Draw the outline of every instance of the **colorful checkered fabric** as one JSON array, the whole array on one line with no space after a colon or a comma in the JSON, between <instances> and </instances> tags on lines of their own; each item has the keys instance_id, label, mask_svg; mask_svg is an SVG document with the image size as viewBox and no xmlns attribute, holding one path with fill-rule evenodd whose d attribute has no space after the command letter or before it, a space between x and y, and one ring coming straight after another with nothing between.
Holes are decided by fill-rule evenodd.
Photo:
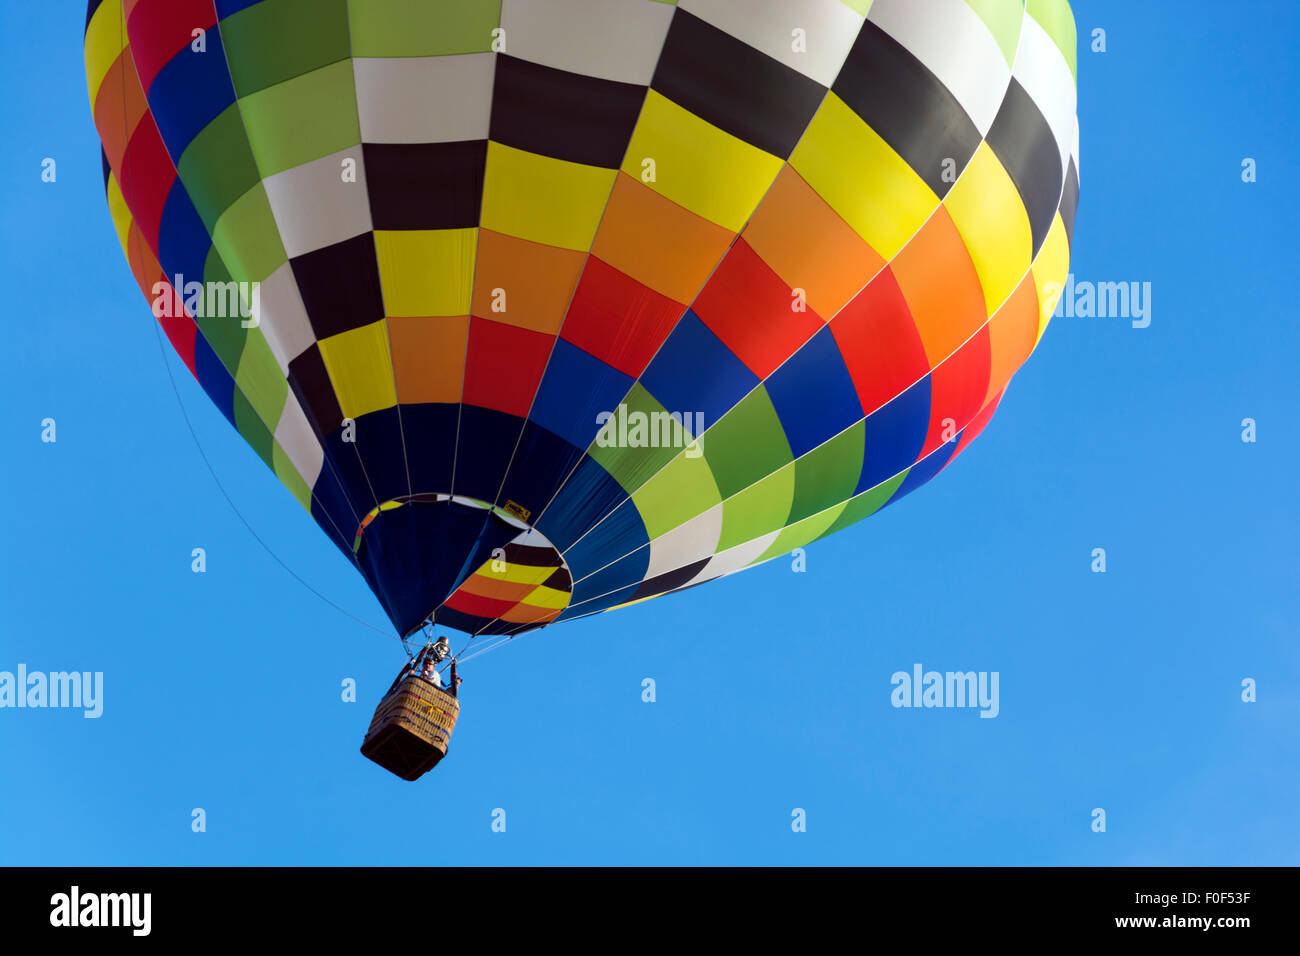
<instances>
[{"instance_id":1,"label":"colorful checkered fabric","mask_svg":"<svg viewBox=\"0 0 1300 956\"><path fill-rule=\"evenodd\" d=\"M174 348L215 404L365 577L403 634L432 610L470 632L518 629L608 609L739 571L844 528L928 482L986 426L1013 374L1041 338L1066 275L1078 192L1075 26L1064 0L182 0L90 0L85 45L90 97L103 150L109 206L130 265ZM207 314L175 276L204 283L258 283L257 323ZM481 524L417 503L471 499L527 518L487 542ZM524 579L493 581L486 548L526 532L539 564L505 564ZM436 549L457 559L435 575L421 556ZM539 568L562 574L564 587L540 591Z\"/></svg>"}]
</instances>

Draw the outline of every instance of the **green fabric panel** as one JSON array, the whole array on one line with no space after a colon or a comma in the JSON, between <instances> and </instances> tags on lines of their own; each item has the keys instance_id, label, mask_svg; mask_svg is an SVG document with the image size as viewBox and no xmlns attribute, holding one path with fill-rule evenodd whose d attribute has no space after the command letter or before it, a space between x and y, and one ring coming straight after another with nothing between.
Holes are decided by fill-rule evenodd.
<instances>
[{"instance_id":1,"label":"green fabric panel","mask_svg":"<svg viewBox=\"0 0 1300 956\"><path fill-rule=\"evenodd\" d=\"M238 317L230 318L205 315L194 318L199 332L208 343L223 365L233 378L244 348L247 331L242 328ZM206 314L206 290L212 284L232 281L224 263L215 248L210 248L205 264L204 283L204 310ZM184 302L184 292L178 289Z\"/></svg>"},{"instance_id":2,"label":"green fabric panel","mask_svg":"<svg viewBox=\"0 0 1300 956\"><path fill-rule=\"evenodd\" d=\"M185 150L178 164L178 172L199 214L210 234L224 211L259 182L260 176L247 140L237 104L232 104L197 135Z\"/></svg>"},{"instance_id":3,"label":"green fabric panel","mask_svg":"<svg viewBox=\"0 0 1300 956\"><path fill-rule=\"evenodd\" d=\"M241 281L263 281L288 259L264 188L261 181L236 201L221 215L212 234L213 242L231 275Z\"/></svg>"},{"instance_id":4,"label":"green fabric panel","mask_svg":"<svg viewBox=\"0 0 1300 956\"><path fill-rule=\"evenodd\" d=\"M766 477L792 461L793 456L779 419L765 388L760 385L704 434L701 445L724 498L729 497Z\"/></svg>"},{"instance_id":5,"label":"green fabric panel","mask_svg":"<svg viewBox=\"0 0 1300 956\"><path fill-rule=\"evenodd\" d=\"M235 378L238 387L266 425L273 431L277 427L287 399L288 384L260 328L248 329L244 348Z\"/></svg>"},{"instance_id":6,"label":"green fabric panel","mask_svg":"<svg viewBox=\"0 0 1300 956\"><path fill-rule=\"evenodd\" d=\"M468 2L464 0L350 0L352 53L353 57L405 57L489 52L493 40L492 31L500 25L500 0Z\"/></svg>"},{"instance_id":7,"label":"green fabric panel","mask_svg":"<svg viewBox=\"0 0 1300 956\"><path fill-rule=\"evenodd\" d=\"M273 445L273 469L276 475L304 509L310 513L312 500L310 488L294 466L278 442Z\"/></svg>"},{"instance_id":8,"label":"green fabric panel","mask_svg":"<svg viewBox=\"0 0 1300 956\"><path fill-rule=\"evenodd\" d=\"M873 0L840 0L841 3L851 9L865 17L868 13L872 4Z\"/></svg>"},{"instance_id":9,"label":"green fabric panel","mask_svg":"<svg viewBox=\"0 0 1300 956\"><path fill-rule=\"evenodd\" d=\"M805 546L823 535L828 527L832 525L845 507L846 503L842 502L830 508L809 517L784 529L764 554L752 563L758 563Z\"/></svg>"},{"instance_id":10,"label":"green fabric panel","mask_svg":"<svg viewBox=\"0 0 1300 956\"><path fill-rule=\"evenodd\" d=\"M1024 15L1024 0L966 0L967 5L983 20L998 44L1009 66L1013 65L1018 43Z\"/></svg>"},{"instance_id":11,"label":"green fabric panel","mask_svg":"<svg viewBox=\"0 0 1300 956\"><path fill-rule=\"evenodd\" d=\"M350 57L350 44L347 0L265 0L225 18L219 25L236 94L241 97Z\"/></svg>"},{"instance_id":12,"label":"green fabric panel","mask_svg":"<svg viewBox=\"0 0 1300 956\"><path fill-rule=\"evenodd\" d=\"M595 442L587 449L588 454L606 469L628 494L632 494L670 462L683 449L670 447L637 447L601 446ZM627 407L626 415L629 423L634 422L633 414L653 415L667 411L637 382L632 388L624 403ZM606 426L614 430L619 426L616 418ZM612 430L609 436L617 442L618 438ZM633 437L629 426L629 440Z\"/></svg>"},{"instance_id":13,"label":"green fabric panel","mask_svg":"<svg viewBox=\"0 0 1300 956\"><path fill-rule=\"evenodd\" d=\"M786 526L795 487L795 465L791 463L724 502L722 531L715 552L720 552Z\"/></svg>"},{"instance_id":14,"label":"green fabric panel","mask_svg":"<svg viewBox=\"0 0 1300 956\"><path fill-rule=\"evenodd\" d=\"M1075 21L1068 0L1028 0L1026 10L1051 37L1064 56L1077 83L1077 37Z\"/></svg>"},{"instance_id":15,"label":"green fabric panel","mask_svg":"<svg viewBox=\"0 0 1300 956\"><path fill-rule=\"evenodd\" d=\"M263 178L360 144L352 62L348 59L294 78L242 98L239 102L250 144Z\"/></svg>"},{"instance_id":16,"label":"green fabric panel","mask_svg":"<svg viewBox=\"0 0 1300 956\"><path fill-rule=\"evenodd\" d=\"M273 455L274 439L255 411L237 388L233 397L233 407L235 423L238 432L254 450L268 467L274 471Z\"/></svg>"},{"instance_id":17,"label":"green fabric panel","mask_svg":"<svg viewBox=\"0 0 1300 956\"><path fill-rule=\"evenodd\" d=\"M864 458L865 438L865 421L860 421L846 431L817 447L796 461L795 493L788 522L794 523L849 499L853 494L860 477Z\"/></svg>"},{"instance_id":18,"label":"green fabric panel","mask_svg":"<svg viewBox=\"0 0 1300 956\"><path fill-rule=\"evenodd\" d=\"M706 460L703 456L688 458L683 451L631 497L645 525L648 535L652 540L702 513L720 502L721 497Z\"/></svg>"},{"instance_id":19,"label":"green fabric panel","mask_svg":"<svg viewBox=\"0 0 1300 956\"><path fill-rule=\"evenodd\" d=\"M823 533L822 537L830 535L862 520L874 513L887 503L904 480L908 472L904 472L871 489L860 494L848 501L834 524Z\"/></svg>"}]
</instances>

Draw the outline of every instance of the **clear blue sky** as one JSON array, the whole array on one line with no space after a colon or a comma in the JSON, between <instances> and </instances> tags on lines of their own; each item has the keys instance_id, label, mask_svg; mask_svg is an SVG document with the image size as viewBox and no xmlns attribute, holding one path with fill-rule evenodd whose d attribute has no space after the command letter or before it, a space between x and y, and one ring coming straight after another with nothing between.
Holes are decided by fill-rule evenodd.
<instances>
[{"instance_id":1,"label":"clear blue sky","mask_svg":"<svg viewBox=\"0 0 1300 956\"><path fill-rule=\"evenodd\" d=\"M110 229L82 68L83 2L0 5L0 257L7 335L0 386L0 499L7 503L0 567L0 669L103 671L104 717L57 710L0 710L0 863L55 864L763 864L1300 864L1300 701L1297 466L1296 155L1298 7L1279 0L1237 9L1206 1L1076 3L1081 37L1104 27L1108 53L1080 52L1082 191L1072 268L1078 279L1152 282L1152 324L1060 317L1014 382L990 428L942 476L896 506L810 549L802 575L783 559L703 588L530 635L466 668L465 711L448 761L414 786L387 775L356 753L373 707L402 659L396 642L360 627L297 584L256 542L222 498L190 438L167 377L153 323ZM167 358L203 448L244 516L294 571L362 619L385 623L369 590L169 354ZM891 708L889 675L918 662L935 669L1000 671L1001 714ZM1258 160L1259 183L1240 182L1242 157ZM191 548L207 549L208 573L190 573ZM359 681L360 702L339 700L344 677ZM1107 549L1108 573L1090 572L1092 548ZM57 184L39 181L45 156L58 160ZM57 419L57 444L39 441L44 417ZM1107 809L1107 833L1090 832L1092 808ZM1258 681L1258 703L1240 702L1244 677ZM1239 440L1244 417L1258 421L1258 443ZM657 679L658 702L641 702L642 678ZM192 808L207 811L207 833L190 832ZM807 833L791 832L792 809L807 810ZM493 808L506 809L507 832L491 832Z\"/></svg>"}]
</instances>

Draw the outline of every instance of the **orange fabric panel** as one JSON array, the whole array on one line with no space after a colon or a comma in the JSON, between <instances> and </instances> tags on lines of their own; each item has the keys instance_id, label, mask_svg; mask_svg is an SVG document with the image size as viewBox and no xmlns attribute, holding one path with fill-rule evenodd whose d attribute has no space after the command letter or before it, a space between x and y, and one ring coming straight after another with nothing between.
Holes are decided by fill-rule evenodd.
<instances>
[{"instance_id":1,"label":"orange fabric panel","mask_svg":"<svg viewBox=\"0 0 1300 956\"><path fill-rule=\"evenodd\" d=\"M99 90L94 107L94 121L112 170L120 170L129 139L148 109L128 48L111 66Z\"/></svg>"},{"instance_id":2,"label":"orange fabric panel","mask_svg":"<svg viewBox=\"0 0 1300 956\"><path fill-rule=\"evenodd\" d=\"M127 255L129 265L138 284L151 303L154 297L153 286L163 274L163 270L155 254L133 219L129 227Z\"/></svg>"},{"instance_id":3,"label":"orange fabric panel","mask_svg":"<svg viewBox=\"0 0 1300 956\"><path fill-rule=\"evenodd\" d=\"M586 258L584 253L508 236L481 227L479 231L473 296L471 311L475 316L553 335L560 329ZM505 311L492 311L497 289L503 290Z\"/></svg>"},{"instance_id":4,"label":"orange fabric panel","mask_svg":"<svg viewBox=\"0 0 1300 956\"><path fill-rule=\"evenodd\" d=\"M610 265L670 299L687 306L694 299L734 239L733 233L700 217L660 195L626 174L619 173L591 252Z\"/></svg>"},{"instance_id":5,"label":"orange fabric panel","mask_svg":"<svg viewBox=\"0 0 1300 956\"><path fill-rule=\"evenodd\" d=\"M983 404L989 404L995 396L1003 390L1013 375L1029 356L1035 347L1038 330L1038 296L1033 276L1031 272L1025 276L1016 290L989 322L989 332L992 354L989 387Z\"/></svg>"},{"instance_id":6,"label":"orange fabric panel","mask_svg":"<svg viewBox=\"0 0 1300 956\"><path fill-rule=\"evenodd\" d=\"M771 268L792 288L803 288L810 308L825 319L830 319L852 299L885 265L885 261L789 166L780 174L742 235L745 240Z\"/></svg>"},{"instance_id":7,"label":"orange fabric panel","mask_svg":"<svg viewBox=\"0 0 1300 956\"><path fill-rule=\"evenodd\" d=\"M420 403L458 403L460 399L463 381L469 316L454 317L391 317L387 319L398 402L403 404Z\"/></svg>"},{"instance_id":8,"label":"orange fabric panel","mask_svg":"<svg viewBox=\"0 0 1300 956\"><path fill-rule=\"evenodd\" d=\"M960 234L946 209L940 206L926 224L890 264L921 336L931 367L937 366L956 351L987 319L985 299L975 268Z\"/></svg>"},{"instance_id":9,"label":"orange fabric panel","mask_svg":"<svg viewBox=\"0 0 1300 956\"><path fill-rule=\"evenodd\" d=\"M507 581L500 577L476 573L466 580L457 591L463 592L495 600L517 603L523 600L536 589L536 584Z\"/></svg>"},{"instance_id":10,"label":"orange fabric panel","mask_svg":"<svg viewBox=\"0 0 1300 956\"><path fill-rule=\"evenodd\" d=\"M561 613L560 609L541 608L525 604L519 604L499 616L500 620L511 623L542 623L551 621Z\"/></svg>"}]
</instances>

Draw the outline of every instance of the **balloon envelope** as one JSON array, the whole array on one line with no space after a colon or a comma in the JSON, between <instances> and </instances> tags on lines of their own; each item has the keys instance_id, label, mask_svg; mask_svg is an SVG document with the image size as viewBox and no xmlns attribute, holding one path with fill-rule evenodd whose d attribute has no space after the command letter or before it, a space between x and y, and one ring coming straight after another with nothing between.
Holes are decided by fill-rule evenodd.
<instances>
[{"instance_id":1,"label":"balloon envelope","mask_svg":"<svg viewBox=\"0 0 1300 956\"><path fill-rule=\"evenodd\" d=\"M85 41L87 73L112 218L132 270L172 345L206 393L367 581L403 635L429 616L472 633L510 633L639 601L739 571L844 528L927 483L987 425L1012 375L1040 341L1066 276L1078 191L1074 21L1065 0L471 0L421 3L369 0L90 0Z\"/></svg>"}]
</instances>

